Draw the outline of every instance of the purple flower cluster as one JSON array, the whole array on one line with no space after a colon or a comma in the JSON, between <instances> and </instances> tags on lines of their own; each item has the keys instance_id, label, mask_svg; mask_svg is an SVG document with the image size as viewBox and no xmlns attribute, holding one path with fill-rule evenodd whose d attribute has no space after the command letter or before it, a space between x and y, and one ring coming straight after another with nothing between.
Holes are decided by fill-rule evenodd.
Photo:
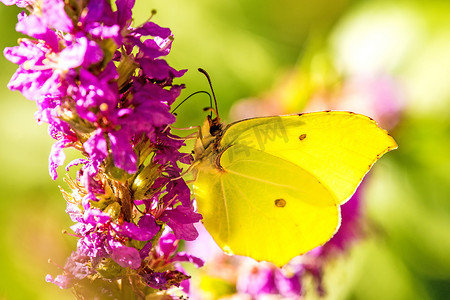
<instances>
[{"instance_id":1,"label":"purple flower cluster","mask_svg":"<svg viewBox=\"0 0 450 300\"><path fill-rule=\"evenodd\" d=\"M271 264L260 263L246 268L239 274L236 285L237 291L240 293L249 295L255 298L261 295L273 294L292 299L300 298L302 291L301 281L305 271L301 265L296 265L297 269L290 270L287 272L278 268Z\"/></svg>"},{"instance_id":2,"label":"purple flower cluster","mask_svg":"<svg viewBox=\"0 0 450 300\"><path fill-rule=\"evenodd\" d=\"M170 258L161 237L167 225L173 232L173 239L194 240L198 234L193 224L201 220L201 215L195 212L188 187L180 175L182 171L178 163L191 163L191 155L179 152L184 142L171 133L169 125L175 121L175 117L169 109L184 87L173 83L174 79L183 75L186 70L176 71L162 58L170 52L173 39L171 31L152 22L147 22L136 28L131 27L134 0L115 0L115 11L108 0L89 1L39 0L1 0L4 4L25 7L26 11L19 14L16 30L29 37L20 39L18 46L5 49L4 54L9 61L20 65L7 86L12 90L18 90L27 98L36 102L39 110L35 114L37 123L49 123L49 133L56 141L52 147L49 160L49 170L52 178L57 179L57 168L65 163L64 148L78 149L85 157L71 162L65 167L81 166L75 179L68 176L64 179L71 188L70 192L62 191L67 204L67 212L76 224L72 228L78 238L77 250L72 255L64 268L64 274L54 278L49 275L46 279L64 288L81 286L82 282L103 280L110 283L117 279L127 280L131 285L131 289L145 294L146 288L163 289L180 285L188 276L174 267L174 262L186 260L200 264L196 259L180 253ZM157 257L164 257L164 264L156 268L153 261Z\"/></svg>"}]
</instances>

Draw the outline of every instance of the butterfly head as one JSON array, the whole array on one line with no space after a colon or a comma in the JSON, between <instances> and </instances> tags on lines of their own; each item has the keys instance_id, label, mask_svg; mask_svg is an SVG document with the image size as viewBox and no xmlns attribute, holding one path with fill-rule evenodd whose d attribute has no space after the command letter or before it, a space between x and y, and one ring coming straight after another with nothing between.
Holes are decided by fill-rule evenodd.
<instances>
[{"instance_id":1,"label":"butterfly head","mask_svg":"<svg viewBox=\"0 0 450 300\"><path fill-rule=\"evenodd\" d=\"M205 156L215 151L215 146L220 139L220 137L223 131L223 124L218 116L214 117L208 115L199 133L194 150L194 158L197 160L201 160Z\"/></svg>"},{"instance_id":2,"label":"butterfly head","mask_svg":"<svg viewBox=\"0 0 450 300\"><path fill-rule=\"evenodd\" d=\"M219 116L218 109L217 101L212 87L211 80L207 72L200 68L198 70L205 75L209 83L213 97L214 101L214 107L211 100L210 106L204 109L205 112L210 112L202 126L200 130L196 144L194 150L194 157L196 160L200 160L204 157L216 151L218 142L223 131L223 125Z\"/></svg>"},{"instance_id":3,"label":"butterfly head","mask_svg":"<svg viewBox=\"0 0 450 300\"><path fill-rule=\"evenodd\" d=\"M209 114L207 117L207 119L209 130L209 134L212 136L218 136L222 131L222 123L219 117L212 118Z\"/></svg>"}]
</instances>

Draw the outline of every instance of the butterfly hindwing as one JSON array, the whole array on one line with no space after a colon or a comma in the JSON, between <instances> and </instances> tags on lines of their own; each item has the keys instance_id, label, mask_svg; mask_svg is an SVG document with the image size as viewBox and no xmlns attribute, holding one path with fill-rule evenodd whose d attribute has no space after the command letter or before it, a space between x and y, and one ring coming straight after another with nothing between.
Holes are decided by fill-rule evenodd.
<instances>
[{"instance_id":1,"label":"butterfly hindwing","mask_svg":"<svg viewBox=\"0 0 450 300\"><path fill-rule=\"evenodd\" d=\"M204 225L220 246L229 253L249 256L255 259L270 261L281 266L297 255L302 254L328 241L336 230L340 222L339 209L333 195L313 176L302 168L284 160L261 151L241 145L236 145L227 148L220 156L221 170L216 169L214 165L207 166L207 162L202 166L195 184L195 192L199 210L203 215Z\"/></svg>"}]
</instances>

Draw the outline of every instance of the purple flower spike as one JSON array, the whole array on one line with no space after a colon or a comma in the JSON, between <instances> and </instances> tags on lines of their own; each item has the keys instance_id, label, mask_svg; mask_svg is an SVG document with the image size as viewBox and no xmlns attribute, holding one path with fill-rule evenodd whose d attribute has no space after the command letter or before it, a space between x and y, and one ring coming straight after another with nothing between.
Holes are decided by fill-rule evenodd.
<instances>
[{"instance_id":1,"label":"purple flower spike","mask_svg":"<svg viewBox=\"0 0 450 300\"><path fill-rule=\"evenodd\" d=\"M20 39L18 46L4 49L4 56L19 67L7 86L12 90L18 90L27 98L36 102L38 110L35 114L36 122L49 124L48 132L55 141L49 156L49 171L52 179L57 179L59 167L65 164L65 148L73 148L83 155L67 164L66 171L76 169L76 177L67 174L64 179L71 191L61 191L67 203L66 211L75 224L71 227L77 240L77 248L62 269L64 273L55 277L48 275L46 280L63 288L72 288L79 299L91 299L90 288L98 287L94 294L114 299L135 293L137 298L145 298L159 289L170 290L177 288L189 291L189 276L179 267L179 262L188 262L200 267L203 261L187 253L178 253L179 239L193 240L199 235L193 225L201 219L201 215L195 212L189 188L181 176L182 170L179 163L192 163L192 155L179 152L185 141L171 133L170 125L176 122L170 108L185 85L174 85L172 81L186 73L172 67L162 58L169 54L173 39L172 31L149 21L136 28L131 27L134 0L115 0L115 10L108 0L86 1L66 1L62 0L22 1L0 0L5 4L28 8L19 15L16 29L29 37Z\"/></svg>"}]
</instances>

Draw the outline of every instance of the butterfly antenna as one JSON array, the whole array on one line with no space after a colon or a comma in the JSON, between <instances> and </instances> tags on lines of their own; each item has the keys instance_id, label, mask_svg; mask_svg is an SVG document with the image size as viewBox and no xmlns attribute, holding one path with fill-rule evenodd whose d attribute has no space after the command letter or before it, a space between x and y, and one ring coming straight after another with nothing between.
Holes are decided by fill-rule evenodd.
<instances>
[{"instance_id":1,"label":"butterfly antenna","mask_svg":"<svg viewBox=\"0 0 450 300\"><path fill-rule=\"evenodd\" d=\"M213 89L211 80L209 75L204 69L200 68L198 68L198 71L204 74L206 77L209 83L210 87L213 97L215 105L215 112L218 118L219 115L218 112L218 107L217 102L214 91Z\"/></svg>"},{"instance_id":2,"label":"butterfly antenna","mask_svg":"<svg viewBox=\"0 0 450 300\"><path fill-rule=\"evenodd\" d=\"M209 92L205 91L199 91L195 92L191 94L179 103L171 112L173 115L175 111L175 110L179 108L183 103L191 97L197 94L204 93L208 95L210 100L210 106L212 106L212 98Z\"/></svg>"}]
</instances>

